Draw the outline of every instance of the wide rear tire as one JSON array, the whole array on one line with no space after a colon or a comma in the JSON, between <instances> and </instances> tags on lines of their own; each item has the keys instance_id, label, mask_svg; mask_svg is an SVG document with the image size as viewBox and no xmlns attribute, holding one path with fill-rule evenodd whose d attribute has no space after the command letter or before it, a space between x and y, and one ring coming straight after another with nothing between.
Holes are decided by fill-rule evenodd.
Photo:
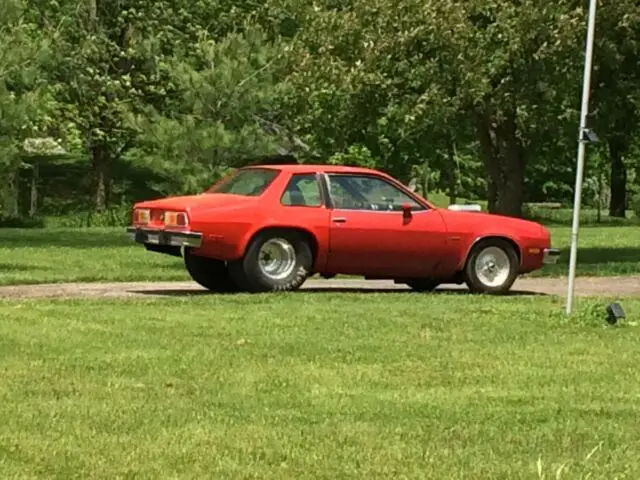
<instances>
[{"instance_id":1,"label":"wide rear tire","mask_svg":"<svg viewBox=\"0 0 640 480\"><path fill-rule=\"evenodd\" d=\"M518 275L519 267L519 261L517 253L510 243L502 239L487 239L479 242L474 246L467 260L465 267L465 282L472 293L493 294L498 295L507 293L511 288Z\"/></svg>"},{"instance_id":2,"label":"wide rear tire","mask_svg":"<svg viewBox=\"0 0 640 480\"><path fill-rule=\"evenodd\" d=\"M290 291L298 289L310 275L313 264L313 254L311 246L305 237L297 232L286 230L269 230L257 234L250 242L244 255L241 259L229 263L229 272L234 281L242 288L247 291L256 293L263 292Z\"/></svg>"},{"instance_id":3,"label":"wide rear tire","mask_svg":"<svg viewBox=\"0 0 640 480\"><path fill-rule=\"evenodd\" d=\"M437 288L441 282L438 280L430 278L420 278L416 279L412 279L411 281L407 281L406 284L413 290L419 292L431 292Z\"/></svg>"},{"instance_id":4,"label":"wide rear tire","mask_svg":"<svg viewBox=\"0 0 640 480\"><path fill-rule=\"evenodd\" d=\"M192 254L190 248L185 248L184 253L184 260L185 266L192 279L200 285L210 291L218 293L231 293L239 291L238 285L233 281L229 274L227 266L224 261L196 255Z\"/></svg>"}]
</instances>

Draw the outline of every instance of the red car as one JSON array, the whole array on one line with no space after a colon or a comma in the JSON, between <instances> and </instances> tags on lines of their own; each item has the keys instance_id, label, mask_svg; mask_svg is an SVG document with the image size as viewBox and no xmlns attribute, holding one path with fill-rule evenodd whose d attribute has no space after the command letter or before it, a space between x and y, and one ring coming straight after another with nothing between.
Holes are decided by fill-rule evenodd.
<instances>
[{"instance_id":1,"label":"red car","mask_svg":"<svg viewBox=\"0 0 640 480\"><path fill-rule=\"evenodd\" d=\"M135 203L129 233L149 250L182 257L192 278L203 287L216 292L248 291L255 292L295 290L313 273L329 279L338 274L358 275L370 279L391 279L419 291L429 291L443 283L466 283L472 292L504 294L511 288L517 276L539 269L546 263L556 263L560 252L551 248L549 230L536 222L490 214L438 208L390 176L379 171L356 167L300 164L252 166L238 169L202 194L172 197Z\"/></svg>"}]
</instances>

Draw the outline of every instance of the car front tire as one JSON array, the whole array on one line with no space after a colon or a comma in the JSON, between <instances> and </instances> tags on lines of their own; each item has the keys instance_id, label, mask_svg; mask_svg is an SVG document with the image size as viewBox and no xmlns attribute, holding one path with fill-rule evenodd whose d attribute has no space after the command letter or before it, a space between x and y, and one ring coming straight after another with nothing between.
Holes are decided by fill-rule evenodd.
<instances>
[{"instance_id":1,"label":"car front tire","mask_svg":"<svg viewBox=\"0 0 640 480\"><path fill-rule=\"evenodd\" d=\"M242 259L229 263L229 272L234 281L244 289L253 293L264 292L289 291L298 289L310 275L313 264L313 253L308 241L300 233L284 230L261 232L252 239Z\"/></svg>"},{"instance_id":2,"label":"car front tire","mask_svg":"<svg viewBox=\"0 0 640 480\"><path fill-rule=\"evenodd\" d=\"M210 291L218 293L232 293L240 290L229 274L227 266L224 261L201 256L194 255L189 248L185 248L183 255L185 266L192 279L200 285Z\"/></svg>"},{"instance_id":3,"label":"car front tire","mask_svg":"<svg viewBox=\"0 0 640 480\"><path fill-rule=\"evenodd\" d=\"M510 290L517 277L519 268L519 261L517 253L510 243L501 239L487 239L479 242L473 247L465 266L465 282L472 293L493 294L505 294Z\"/></svg>"}]
</instances>

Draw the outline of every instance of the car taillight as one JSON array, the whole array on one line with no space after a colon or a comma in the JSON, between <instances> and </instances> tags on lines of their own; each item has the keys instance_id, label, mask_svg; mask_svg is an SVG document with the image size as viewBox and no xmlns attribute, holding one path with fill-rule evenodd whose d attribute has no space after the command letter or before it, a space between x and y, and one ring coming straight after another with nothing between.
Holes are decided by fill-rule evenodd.
<instances>
[{"instance_id":1,"label":"car taillight","mask_svg":"<svg viewBox=\"0 0 640 480\"><path fill-rule=\"evenodd\" d=\"M164 222L165 226L172 226L183 227L188 225L188 218L186 213L184 212L166 211L164 214Z\"/></svg>"},{"instance_id":2,"label":"car taillight","mask_svg":"<svg viewBox=\"0 0 640 480\"><path fill-rule=\"evenodd\" d=\"M149 209L135 209L134 211L133 218L133 222L139 224L146 224L150 223L151 213Z\"/></svg>"}]
</instances>

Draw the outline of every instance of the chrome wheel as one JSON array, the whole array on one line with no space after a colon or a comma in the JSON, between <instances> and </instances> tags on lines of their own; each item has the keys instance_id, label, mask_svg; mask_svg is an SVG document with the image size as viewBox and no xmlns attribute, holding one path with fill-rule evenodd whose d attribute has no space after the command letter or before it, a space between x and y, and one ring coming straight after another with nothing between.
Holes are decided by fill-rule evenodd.
<instances>
[{"instance_id":1,"label":"chrome wheel","mask_svg":"<svg viewBox=\"0 0 640 480\"><path fill-rule=\"evenodd\" d=\"M509 256L502 248L491 246L482 250L476 258L474 268L477 279L484 285L491 288L501 287L509 278L511 267Z\"/></svg>"},{"instance_id":2,"label":"chrome wheel","mask_svg":"<svg viewBox=\"0 0 640 480\"><path fill-rule=\"evenodd\" d=\"M259 268L263 274L273 280L281 280L291 275L296 266L296 253L292 244L284 238L271 238L264 243L259 250L258 259Z\"/></svg>"}]
</instances>

